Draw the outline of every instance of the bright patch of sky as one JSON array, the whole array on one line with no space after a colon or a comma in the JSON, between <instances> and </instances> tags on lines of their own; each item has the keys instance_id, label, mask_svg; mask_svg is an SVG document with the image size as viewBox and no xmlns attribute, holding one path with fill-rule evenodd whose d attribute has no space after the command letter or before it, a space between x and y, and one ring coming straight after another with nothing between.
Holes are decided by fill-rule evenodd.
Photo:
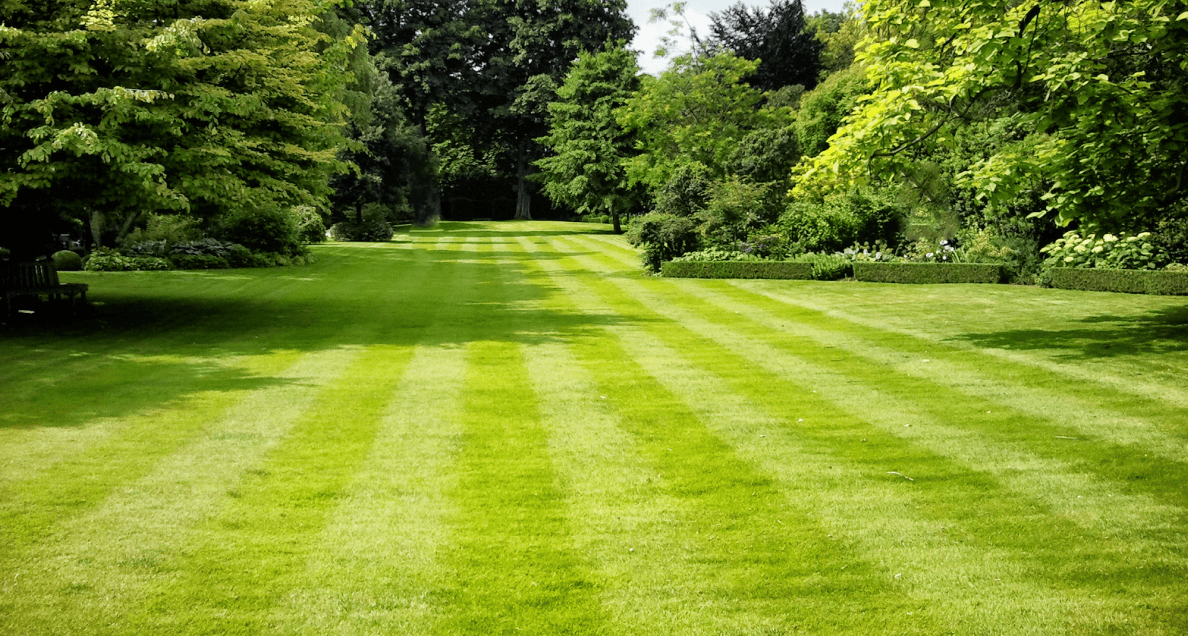
<instances>
[{"instance_id":1,"label":"bright patch of sky","mask_svg":"<svg viewBox=\"0 0 1188 636\"><path fill-rule=\"evenodd\" d=\"M667 65L667 59L656 58L653 54L663 35L670 27L666 21L649 24L650 9L663 7L671 2L664 0L628 0L627 12L639 29L630 48L640 51L639 62L643 71L655 75L659 74ZM686 5L685 15L701 36L708 34L709 14L715 12L721 12L738 0L689 0ZM807 15L822 10L842 12L844 0L804 0L803 5ZM768 6L767 0L743 0L750 6ZM687 46L688 28L682 30L685 37L683 43Z\"/></svg>"}]
</instances>

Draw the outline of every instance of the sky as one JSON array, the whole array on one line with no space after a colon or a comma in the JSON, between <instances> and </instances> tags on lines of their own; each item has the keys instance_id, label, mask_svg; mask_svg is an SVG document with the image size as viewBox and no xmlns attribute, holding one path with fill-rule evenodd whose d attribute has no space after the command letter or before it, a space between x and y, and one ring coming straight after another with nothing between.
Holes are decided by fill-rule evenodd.
<instances>
[{"instance_id":1,"label":"sky","mask_svg":"<svg viewBox=\"0 0 1188 636\"><path fill-rule=\"evenodd\" d=\"M639 61L643 71L655 75L662 71L666 65L666 60L654 57L653 53L661 35L670 28L667 23L648 23L650 9L663 7L670 4L671 0L628 0L627 11L639 29L631 47L642 52ZM720 12L739 0L687 0L686 15L700 35L704 36L708 31L709 19L708 15L713 12ZM804 0L805 13L809 14L822 10L837 12L842 10L844 0ZM767 0L742 0L747 4L753 6L768 6Z\"/></svg>"}]
</instances>

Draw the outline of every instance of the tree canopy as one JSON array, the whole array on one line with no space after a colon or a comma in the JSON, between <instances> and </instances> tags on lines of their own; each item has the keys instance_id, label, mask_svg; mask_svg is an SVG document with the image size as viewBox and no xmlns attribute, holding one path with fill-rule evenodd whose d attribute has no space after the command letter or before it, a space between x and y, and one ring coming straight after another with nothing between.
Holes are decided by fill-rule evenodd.
<instances>
[{"instance_id":1,"label":"tree canopy","mask_svg":"<svg viewBox=\"0 0 1188 636\"><path fill-rule=\"evenodd\" d=\"M0 202L5 230L17 234L38 234L64 218L89 225L97 241L126 232L143 212L180 211L205 219L281 206L325 204L330 175L344 167L336 156L343 143L341 128L348 111L341 100L349 75L344 68L347 54L363 40L358 28L335 40L319 30L320 14L329 8L311 0L280 0L265 3L228 0L97 0L74 0L39 3L6 3L0 7L0 56L5 60L0 89L3 118L0 128Z\"/></svg>"}]
</instances>

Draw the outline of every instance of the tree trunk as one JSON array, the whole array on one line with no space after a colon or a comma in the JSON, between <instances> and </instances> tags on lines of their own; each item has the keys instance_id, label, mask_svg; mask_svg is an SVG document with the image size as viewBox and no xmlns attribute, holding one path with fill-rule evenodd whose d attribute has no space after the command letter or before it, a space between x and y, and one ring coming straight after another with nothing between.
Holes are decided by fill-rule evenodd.
<instances>
[{"instance_id":1,"label":"tree trunk","mask_svg":"<svg viewBox=\"0 0 1188 636\"><path fill-rule=\"evenodd\" d=\"M104 215L98 211L94 210L91 212L90 223L90 228L95 248L102 247L101 237L104 223Z\"/></svg>"},{"instance_id":2,"label":"tree trunk","mask_svg":"<svg viewBox=\"0 0 1188 636\"><path fill-rule=\"evenodd\" d=\"M517 164L517 196L514 220L531 220L530 204L531 200L528 190L527 178L527 143L521 142Z\"/></svg>"},{"instance_id":3,"label":"tree trunk","mask_svg":"<svg viewBox=\"0 0 1188 636\"><path fill-rule=\"evenodd\" d=\"M442 194L440 185L434 184L430 190L429 194L423 206L418 209L416 215L416 225L423 227L433 226L438 223L442 217Z\"/></svg>"},{"instance_id":4,"label":"tree trunk","mask_svg":"<svg viewBox=\"0 0 1188 636\"><path fill-rule=\"evenodd\" d=\"M140 217L140 211L132 211L121 227L115 241L119 244L131 230L134 222Z\"/></svg>"},{"instance_id":5,"label":"tree trunk","mask_svg":"<svg viewBox=\"0 0 1188 636\"><path fill-rule=\"evenodd\" d=\"M613 211L611 215L613 224L613 231L615 235L622 234L622 230L620 220L620 216L617 211Z\"/></svg>"}]
</instances>

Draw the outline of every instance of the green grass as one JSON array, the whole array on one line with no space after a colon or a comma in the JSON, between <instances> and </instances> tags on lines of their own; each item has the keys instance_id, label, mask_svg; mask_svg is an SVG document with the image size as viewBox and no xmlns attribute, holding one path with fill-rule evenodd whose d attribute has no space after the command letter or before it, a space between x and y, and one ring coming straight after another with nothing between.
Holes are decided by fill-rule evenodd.
<instances>
[{"instance_id":1,"label":"green grass","mask_svg":"<svg viewBox=\"0 0 1188 636\"><path fill-rule=\"evenodd\" d=\"M435 229L406 231L386 244L318 246L315 265L264 270L67 274L64 278L90 284L96 312L76 322L45 324L26 316L0 334L0 633L11 634L931 634L1188 634L1188 300L1172 298L984 285L879 285L849 282L688 280L643 277L627 244L586 224L539 223L445 223Z\"/></svg>"}]
</instances>

